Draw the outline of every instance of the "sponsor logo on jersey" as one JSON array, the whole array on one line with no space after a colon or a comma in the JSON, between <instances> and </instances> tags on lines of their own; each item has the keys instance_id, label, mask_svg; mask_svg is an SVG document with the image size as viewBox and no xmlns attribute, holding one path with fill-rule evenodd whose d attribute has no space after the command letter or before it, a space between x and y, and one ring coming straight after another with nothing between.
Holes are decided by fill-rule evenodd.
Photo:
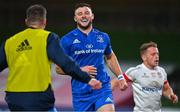
<instances>
[{"instance_id":1,"label":"sponsor logo on jersey","mask_svg":"<svg viewBox=\"0 0 180 112\"><path fill-rule=\"evenodd\" d=\"M77 39L76 38L73 42L73 44L77 44L82 42Z\"/></svg>"},{"instance_id":2,"label":"sponsor logo on jersey","mask_svg":"<svg viewBox=\"0 0 180 112\"><path fill-rule=\"evenodd\" d=\"M19 52L27 50L31 50L32 48L32 46L30 46L28 40L26 38L25 40L21 42L21 44L17 47L16 51Z\"/></svg>"},{"instance_id":3,"label":"sponsor logo on jersey","mask_svg":"<svg viewBox=\"0 0 180 112\"><path fill-rule=\"evenodd\" d=\"M109 97L104 101L107 102L113 102L111 98Z\"/></svg>"},{"instance_id":4,"label":"sponsor logo on jersey","mask_svg":"<svg viewBox=\"0 0 180 112\"><path fill-rule=\"evenodd\" d=\"M102 49L89 49L85 50L78 50L74 51L74 54L77 55L83 54L96 53L104 53L104 50Z\"/></svg>"},{"instance_id":5,"label":"sponsor logo on jersey","mask_svg":"<svg viewBox=\"0 0 180 112\"><path fill-rule=\"evenodd\" d=\"M93 45L92 44L88 44L87 43L86 48L89 48L87 49L93 48Z\"/></svg>"},{"instance_id":6,"label":"sponsor logo on jersey","mask_svg":"<svg viewBox=\"0 0 180 112\"><path fill-rule=\"evenodd\" d=\"M142 87L142 91L153 92L157 92L161 90L162 90L162 86L160 87Z\"/></svg>"},{"instance_id":7,"label":"sponsor logo on jersey","mask_svg":"<svg viewBox=\"0 0 180 112\"><path fill-rule=\"evenodd\" d=\"M156 81L152 81L152 82L147 85L149 86L143 87L142 86L142 91L155 92L157 92L163 89L161 88L163 87L160 83Z\"/></svg>"}]
</instances>

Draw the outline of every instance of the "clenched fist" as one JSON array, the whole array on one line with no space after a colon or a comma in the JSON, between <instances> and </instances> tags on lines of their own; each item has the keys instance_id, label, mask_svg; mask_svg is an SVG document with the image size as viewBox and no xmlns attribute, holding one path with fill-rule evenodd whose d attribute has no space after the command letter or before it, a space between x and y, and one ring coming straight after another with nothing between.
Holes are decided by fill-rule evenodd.
<instances>
[{"instance_id":1,"label":"clenched fist","mask_svg":"<svg viewBox=\"0 0 180 112\"><path fill-rule=\"evenodd\" d=\"M169 97L170 101L171 99L173 103L178 103L178 98L176 94L171 94Z\"/></svg>"},{"instance_id":2,"label":"clenched fist","mask_svg":"<svg viewBox=\"0 0 180 112\"><path fill-rule=\"evenodd\" d=\"M102 87L102 83L99 81L93 78L89 81L88 85L89 84L93 89L100 89Z\"/></svg>"}]
</instances>

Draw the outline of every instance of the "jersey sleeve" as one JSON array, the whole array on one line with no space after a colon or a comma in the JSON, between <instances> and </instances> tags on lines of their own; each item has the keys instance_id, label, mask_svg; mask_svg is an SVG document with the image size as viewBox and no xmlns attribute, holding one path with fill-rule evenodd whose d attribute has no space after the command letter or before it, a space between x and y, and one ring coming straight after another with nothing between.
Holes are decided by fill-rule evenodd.
<instances>
[{"instance_id":1,"label":"jersey sleeve","mask_svg":"<svg viewBox=\"0 0 180 112\"><path fill-rule=\"evenodd\" d=\"M54 62L56 64L61 67L64 72L69 75L73 78L83 82L88 83L91 79L89 75L85 72L81 71L81 70L78 64L74 61L68 56L65 54L62 48L59 44L59 39L57 35L53 33L51 33L48 38L47 43L47 52L48 58Z\"/></svg>"},{"instance_id":2,"label":"jersey sleeve","mask_svg":"<svg viewBox=\"0 0 180 112\"><path fill-rule=\"evenodd\" d=\"M69 43L66 37L64 35L59 41L59 46L60 44L64 52L68 55L70 55L69 44Z\"/></svg>"},{"instance_id":3,"label":"jersey sleeve","mask_svg":"<svg viewBox=\"0 0 180 112\"><path fill-rule=\"evenodd\" d=\"M108 34L104 35L106 36L107 42L107 46L105 50L105 55L110 55L112 52L112 48L109 35Z\"/></svg>"},{"instance_id":4,"label":"jersey sleeve","mask_svg":"<svg viewBox=\"0 0 180 112\"><path fill-rule=\"evenodd\" d=\"M136 77L136 72L134 71L136 71L134 67L130 68L125 72L125 73L129 80L134 81Z\"/></svg>"},{"instance_id":5,"label":"jersey sleeve","mask_svg":"<svg viewBox=\"0 0 180 112\"><path fill-rule=\"evenodd\" d=\"M0 72L3 70L8 67L6 58L5 49L5 42L3 42L0 47Z\"/></svg>"},{"instance_id":6,"label":"jersey sleeve","mask_svg":"<svg viewBox=\"0 0 180 112\"><path fill-rule=\"evenodd\" d=\"M164 68L161 68L162 72L164 76L164 83L168 82L167 81L167 74Z\"/></svg>"}]
</instances>

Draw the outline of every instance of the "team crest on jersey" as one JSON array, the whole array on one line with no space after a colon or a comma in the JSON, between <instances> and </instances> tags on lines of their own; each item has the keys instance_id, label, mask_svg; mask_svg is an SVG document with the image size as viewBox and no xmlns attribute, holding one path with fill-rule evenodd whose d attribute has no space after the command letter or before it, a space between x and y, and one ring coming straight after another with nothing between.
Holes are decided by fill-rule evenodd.
<instances>
[{"instance_id":1,"label":"team crest on jersey","mask_svg":"<svg viewBox=\"0 0 180 112\"><path fill-rule=\"evenodd\" d=\"M98 35L97 38L97 42L103 43L104 41L102 35Z\"/></svg>"},{"instance_id":2,"label":"team crest on jersey","mask_svg":"<svg viewBox=\"0 0 180 112\"><path fill-rule=\"evenodd\" d=\"M81 43L82 42L77 39L76 38L73 42L73 44Z\"/></svg>"}]
</instances>

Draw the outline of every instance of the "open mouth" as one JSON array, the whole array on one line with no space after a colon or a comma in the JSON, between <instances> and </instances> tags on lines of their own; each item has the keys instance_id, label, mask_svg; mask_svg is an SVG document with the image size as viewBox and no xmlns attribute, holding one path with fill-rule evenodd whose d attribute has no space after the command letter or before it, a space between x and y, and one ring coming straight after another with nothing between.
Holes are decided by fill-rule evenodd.
<instances>
[{"instance_id":1,"label":"open mouth","mask_svg":"<svg viewBox=\"0 0 180 112\"><path fill-rule=\"evenodd\" d=\"M82 19L81 22L85 22L84 23L88 22L88 19Z\"/></svg>"},{"instance_id":2,"label":"open mouth","mask_svg":"<svg viewBox=\"0 0 180 112\"><path fill-rule=\"evenodd\" d=\"M156 63L159 63L159 60L155 60Z\"/></svg>"}]
</instances>

